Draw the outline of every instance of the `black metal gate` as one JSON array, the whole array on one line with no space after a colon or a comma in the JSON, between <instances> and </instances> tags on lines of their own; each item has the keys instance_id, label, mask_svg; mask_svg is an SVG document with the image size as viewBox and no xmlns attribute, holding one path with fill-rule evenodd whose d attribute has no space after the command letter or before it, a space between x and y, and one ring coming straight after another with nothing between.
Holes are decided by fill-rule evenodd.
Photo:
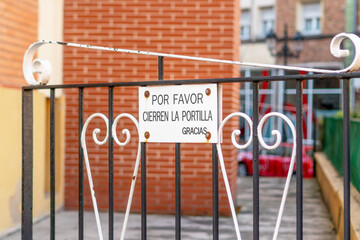
<instances>
[{"instance_id":1,"label":"black metal gate","mask_svg":"<svg viewBox=\"0 0 360 240\"><path fill-rule=\"evenodd\" d=\"M259 109L259 84L264 81L295 81L297 86L296 123L302 123L302 92L303 81L310 79L322 81L332 78L339 78L343 83L344 139L343 147L344 151L344 239L350 239L350 138L350 112L349 105L350 97L349 88L350 78L360 77L360 73L350 74L329 74L307 75L280 76L245 78L211 79L172 81L125 82L114 83L81 84L50 86L29 86L23 87L23 103L22 126L23 150L22 219L22 239L32 239L33 218L32 214L33 198L32 186L33 170L33 91L37 89L50 89L50 101L51 105L50 118L50 137L51 143L50 150L51 186L50 190L51 202L51 232L50 238L55 240L55 167L54 163L55 157L55 110L55 93L56 89L77 88L79 96L79 137L82 129L83 115L83 91L87 88L101 87L108 88L109 94L109 125L113 118L113 89L128 86L144 86L213 83L219 84L233 82L251 82L253 86L253 109ZM260 236L259 227L259 146L257 128L259 121L259 111L253 111L253 154L254 158L253 165L254 172L253 179L254 186L253 197L253 238L258 240ZM215 144L213 144L213 233L213 239L218 239L218 172L214 170L218 168L218 158ZM180 183L180 143L175 143L176 149L176 237L180 239L181 228ZM302 239L303 227L303 209L302 200L303 196L302 175L296 173L297 189L297 210L297 239ZM82 196L83 186L83 155L80 146L79 147L79 225L79 239L83 239L83 201ZM109 226L110 240L113 235L113 205L112 190L113 182L112 178L113 170L112 160L113 156L113 144L109 144L109 157L110 161L109 172L109 207L110 217ZM142 215L142 239L146 239L146 171L141 171ZM298 173L302 173L302 124L296 124L297 142L296 156L297 160L296 168ZM141 166L146 167L146 143L141 143ZM112 142L111 135L109 142Z\"/></svg>"},{"instance_id":2,"label":"black metal gate","mask_svg":"<svg viewBox=\"0 0 360 240\"><path fill-rule=\"evenodd\" d=\"M22 91L22 162L23 166L22 173L22 239L32 239L33 233L33 137L33 91L40 89L50 89L50 95L50 183L50 239L55 239L55 92L60 89L71 88L78 89L78 120L79 142L83 125L83 95L84 89L99 87L108 89L109 126L112 126L114 117L113 100L114 88L120 88L130 86L138 87L143 86L175 85L215 83L217 84L250 82L252 86L252 102L253 114L252 118L253 148L253 239L260 239L259 224L259 137L257 130L259 125L259 86L261 82L284 81L291 81L296 82L296 165L297 172L296 177L296 199L297 203L296 214L297 239L303 239L303 183L302 166L303 128L302 124L303 110L302 98L303 94L303 82L312 79L316 81L324 81L335 78L341 80L343 88L344 136L343 148L344 152L344 174L344 239L350 240L350 123L350 78L360 78L360 73L337 73L302 75L272 76L260 77L180 80L164 81L163 66L164 55L158 57L159 81L124 82L110 83L86 84L56 85L43 85L23 86ZM213 200L212 204L213 212L213 239L219 239L218 159L218 153L215 142L212 147L212 172ZM141 165L143 169L141 173L141 233L142 239L147 239L146 170L146 145L144 141L141 145ZM175 183L176 198L175 235L177 240L181 238L181 230L180 161L180 143L175 143ZM114 238L114 232L113 167L113 139L110 133L111 128L109 128L109 206L109 240ZM84 239L83 204L83 152L79 143L79 209L79 224L78 235L79 239Z\"/></svg>"}]
</instances>

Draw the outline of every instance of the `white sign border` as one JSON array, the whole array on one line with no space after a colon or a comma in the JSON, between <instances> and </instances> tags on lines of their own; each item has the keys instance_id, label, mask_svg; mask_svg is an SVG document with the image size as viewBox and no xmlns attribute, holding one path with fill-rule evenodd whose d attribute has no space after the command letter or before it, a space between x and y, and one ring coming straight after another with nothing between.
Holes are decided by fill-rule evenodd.
<instances>
[{"instance_id":1,"label":"white sign border","mask_svg":"<svg viewBox=\"0 0 360 240\"><path fill-rule=\"evenodd\" d=\"M221 120L222 113L221 108L222 89L220 84L214 83L208 83L206 84L176 85L168 86L169 85L139 87L138 95L139 111L139 137L141 142L177 143L218 143L218 127ZM166 119L162 123L144 122L143 115L146 110L152 111L154 109L169 109L170 106L173 113L174 106L172 104L168 104L169 106L161 106L157 108L149 104L154 100L151 94L153 91L160 100L161 95L169 95L170 98L173 96L174 92L179 93L189 93L189 89L197 91L197 95L201 91L203 97L205 96L207 100L203 101L206 106L206 110L212 111L213 120L208 122L202 121L203 125L206 125L211 137L208 140L209 134L205 135L200 134L180 136L178 132L175 134L169 129L169 125L177 125ZM176 111L183 111L185 107L192 107L194 106L184 104L183 106L176 108ZM189 123L195 125L201 121L187 122L179 121L178 125L185 123ZM157 134L160 130L150 131L155 128L161 128L161 130L161 134ZM207 89L210 89L210 95L206 96ZM170 103L171 99L169 99L166 103ZM170 132L170 135L163 135L167 133ZM165 101L159 101L160 104ZM179 125L175 128L178 129ZM154 132L156 137L154 138Z\"/></svg>"}]
</instances>

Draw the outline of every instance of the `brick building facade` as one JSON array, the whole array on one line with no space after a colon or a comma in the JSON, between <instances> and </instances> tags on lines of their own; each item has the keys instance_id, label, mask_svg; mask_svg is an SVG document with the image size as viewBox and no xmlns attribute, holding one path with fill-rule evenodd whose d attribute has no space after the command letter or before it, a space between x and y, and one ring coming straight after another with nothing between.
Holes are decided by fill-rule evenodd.
<instances>
[{"instance_id":1,"label":"brick building facade","mask_svg":"<svg viewBox=\"0 0 360 240\"><path fill-rule=\"evenodd\" d=\"M22 73L21 68L24 52L31 43L37 40L38 28L38 5L37 1L16 1L16 2L5 0L0 5L1 20L0 43L1 58L0 61L0 85L4 86L21 87L25 82Z\"/></svg>"},{"instance_id":2,"label":"brick building facade","mask_svg":"<svg viewBox=\"0 0 360 240\"><path fill-rule=\"evenodd\" d=\"M203 0L199 1L179 0L169 1L159 0L112 1L65 0L64 33L64 41L112 47L234 60L239 60L239 21L240 9L238 0ZM78 49L66 47L64 51L64 83L84 83L157 80L157 58L146 56ZM211 146L206 144L181 144L181 176L182 212L186 214L212 214ZM155 144L147 144L147 197L148 212L157 213L175 213L175 181L174 144ZM68 90L66 94L66 127L65 208L70 209L77 208L78 200L78 105L78 91ZM115 210L123 212L127 201L136 154L138 137L131 122L124 120L118 124L118 129L130 128L132 139L126 147L114 146L114 194ZM239 77L239 70L237 66L172 59L164 59L165 80L228 77ZM99 147L92 142L91 131L96 127L102 129L102 138L107 129L101 120L95 120L88 126L87 141L97 200L100 209L106 210L108 206L108 158L107 145ZM233 119L224 129L224 142L223 147L225 162L233 195L236 193L237 164L236 159L237 149L231 144L230 135L237 126L237 119ZM127 112L138 118L137 87L114 88L114 115ZM84 90L84 120L92 113L99 112L108 115L107 89L96 88ZM223 116L238 111L239 97L239 84L223 84ZM220 210L221 214L229 214L228 204L221 173L219 173L220 188L219 192ZM132 212L140 212L140 176L136 184ZM91 209L92 205L87 180L84 181L85 208Z\"/></svg>"},{"instance_id":3,"label":"brick building facade","mask_svg":"<svg viewBox=\"0 0 360 240\"><path fill-rule=\"evenodd\" d=\"M328 68L339 68L343 63L343 59L339 59L332 56L330 52L330 43L333 37L337 34L345 31L345 0L333 1L329 0L315 1L306 1L290 0L286 1L278 2L276 9L276 18L274 30L279 37L283 36L284 26L287 23L289 37L294 36L297 31L304 32L303 28L300 24L302 16L302 12L305 4L309 2L319 3L320 19L320 32L313 34L304 34L305 39L302 52L298 58L289 58L289 65L299 64L311 67ZM277 63L282 65L282 59L278 58ZM278 44L281 45L282 41Z\"/></svg>"}]
</instances>

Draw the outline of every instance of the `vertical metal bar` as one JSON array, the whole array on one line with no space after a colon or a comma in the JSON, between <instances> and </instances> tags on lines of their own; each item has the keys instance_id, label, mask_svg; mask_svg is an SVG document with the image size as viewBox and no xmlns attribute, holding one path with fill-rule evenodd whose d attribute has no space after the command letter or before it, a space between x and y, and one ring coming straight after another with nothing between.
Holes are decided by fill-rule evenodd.
<instances>
[{"instance_id":1,"label":"vertical metal bar","mask_svg":"<svg viewBox=\"0 0 360 240\"><path fill-rule=\"evenodd\" d=\"M113 191L114 187L113 186L114 173L113 172L113 140L111 130L113 122L113 92L114 88L113 87L109 87L108 91L109 91L108 95L109 126L108 130L109 140L108 150L109 158L108 168L109 168L109 199L109 240L113 240L114 238L114 218Z\"/></svg>"},{"instance_id":2,"label":"vertical metal bar","mask_svg":"<svg viewBox=\"0 0 360 240\"><path fill-rule=\"evenodd\" d=\"M55 238L55 89L51 87L50 92L50 239L54 240Z\"/></svg>"},{"instance_id":3,"label":"vertical metal bar","mask_svg":"<svg viewBox=\"0 0 360 240\"><path fill-rule=\"evenodd\" d=\"M344 111L343 130L344 134L343 139L343 155L344 163L343 161L344 177L344 240L350 240L350 79L343 79L343 113Z\"/></svg>"},{"instance_id":4,"label":"vertical metal bar","mask_svg":"<svg viewBox=\"0 0 360 240\"><path fill-rule=\"evenodd\" d=\"M219 205L218 186L218 155L216 147L216 144L212 144L212 181L213 201L213 240L218 240L219 238L219 208L218 203Z\"/></svg>"},{"instance_id":5,"label":"vertical metal bar","mask_svg":"<svg viewBox=\"0 0 360 240\"><path fill-rule=\"evenodd\" d=\"M285 81L279 81L278 84L278 98L277 111L281 113L284 111L285 97ZM283 137L283 129L284 129L281 123L281 121L277 121L277 128L280 132ZM285 75L285 71L283 70L279 70L279 76L281 76Z\"/></svg>"},{"instance_id":6,"label":"vertical metal bar","mask_svg":"<svg viewBox=\"0 0 360 240\"><path fill-rule=\"evenodd\" d=\"M164 80L164 57L162 56L158 56L158 79L159 81Z\"/></svg>"},{"instance_id":7,"label":"vertical metal bar","mask_svg":"<svg viewBox=\"0 0 360 240\"><path fill-rule=\"evenodd\" d=\"M296 184L296 217L297 215L296 221L297 230L296 228L297 240L303 240L303 173L302 154L303 128L302 123L303 125L303 102L302 98L303 94L303 81L297 79L296 84L296 137L297 135L296 142Z\"/></svg>"},{"instance_id":8,"label":"vertical metal bar","mask_svg":"<svg viewBox=\"0 0 360 240\"><path fill-rule=\"evenodd\" d=\"M253 82L253 240L259 240L259 143L257 129L259 121L259 82Z\"/></svg>"},{"instance_id":9,"label":"vertical metal bar","mask_svg":"<svg viewBox=\"0 0 360 240\"><path fill-rule=\"evenodd\" d=\"M245 82L245 108L245 114L250 115L251 98L251 94L252 94L250 82ZM250 136L250 130L247 128L245 128L245 130L244 139L248 139ZM249 76L250 78L250 75Z\"/></svg>"},{"instance_id":10,"label":"vertical metal bar","mask_svg":"<svg viewBox=\"0 0 360 240\"><path fill-rule=\"evenodd\" d=\"M313 140L314 138L313 145L313 155L317 150L316 146L317 134L317 122L316 117L313 122ZM316 112L314 110L314 116L316 116Z\"/></svg>"},{"instance_id":11,"label":"vertical metal bar","mask_svg":"<svg viewBox=\"0 0 360 240\"><path fill-rule=\"evenodd\" d=\"M307 87L308 92L307 97L308 95L308 111L307 115L306 126L308 126L307 132L308 140L314 139L315 142L316 138L313 136L314 130L313 128L317 126L310 123L312 123L312 119L315 114L313 106L314 99L312 98L314 97L313 90L314 90L313 85L314 80L310 79L312 80L308 80L308 89Z\"/></svg>"},{"instance_id":12,"label":"vertical metal bar","mask_svg":"<svg viewBox=\"0 0 360 240\"><path fill-rule=\"evenodd\" d=\"M146 194L147 189L146 188L146 142L142 142L141 145L141 238L142 240L146 240L147 238L147 213Z\"/></svg>"},{"instance_id":13,"label":"vertical metal bar","mask_svg":"<svg viewBox=\"0 0 360 240\"><path fill-rule=\"evenodd\" d=\"M175 201L176 209L175 227L176 233L175 232L176 240L180 240L181 238L181 166L180 143L175 143L175 193L176 203Z\"/></svg>"},{"instance_id":14,"label":"vertical metal bar","mask_svg":"<svg viewBox=\"0 0 360 240\"><path fill-rule=\"evenodd\" d=\"M286 66L287 66L287 58L289 57L290 51L289 53L288 40L289 40L288 37L287 25L285 22L284 29L284 42L282 50L283 54L283 65Z\"/></svg>"},{"instance_id":15,"label":"vertical metal bar","mask_svg":"<svg viewBox=\"0 0 360 240\"><path fill-rule=\"evenodd\" d=\"M251 88L250 82L245 82L245 114L250 115L251 91L250 86ZM251 70L249 69L245 69L245 77L251 77ZM250 132L248 128L245 128L245 139L246 139L250 136Z\"/></svg>"},{"instance_id":16,"label":"vertical metal bar","mask_svg":"<svg viewBox=\"0 0 360 240\"><path fill-rule=\"evenodd\" d=\"M78 206L79 210L78 211L78 238L79 240L83 240L84 238L84 218L83 197L83 153L81 145L81 134L83 126L83 88L79 88L78 91L78 147L79 161L78 178L79 176L78 183Z\"/></svg>"},{"instance_id":17,"label":"vertical metal bar","mask_svg":"<svg viewBox=\"0 0 360 240\"><path fill-rule=\"evenodd\" d=\"M21 234L23 240L32 240L32 234L33 230L32 228L33 224L32 220L33 198L33 90L23 90L22 93L22 223Z\"/></svg>"}]
</instances>

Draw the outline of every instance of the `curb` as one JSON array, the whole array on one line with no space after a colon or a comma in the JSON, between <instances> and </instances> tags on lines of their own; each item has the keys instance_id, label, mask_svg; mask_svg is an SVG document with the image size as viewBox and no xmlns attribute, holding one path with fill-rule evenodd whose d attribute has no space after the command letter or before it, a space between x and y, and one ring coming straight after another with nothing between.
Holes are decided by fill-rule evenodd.
<instances>
[{"instance_id":1,"label":"curb","mask_svg":"<svg viewBox=\"0 0 360 240\"><path fill-rule=\"evenodd\" d=\"M316 161L315 167L316 177L321 189L323 199L328 209L332 219L337 236L337 240L343 240L344 236L343 211L344 213L343 204L343 177L338 173L330 162L327 158L324 153L320 152L314 153L315 163ZM351 236L351 240L360 240L360 194L351 184L351 217L351 224L350 228Z\"/></svg>"}]
</instances>

